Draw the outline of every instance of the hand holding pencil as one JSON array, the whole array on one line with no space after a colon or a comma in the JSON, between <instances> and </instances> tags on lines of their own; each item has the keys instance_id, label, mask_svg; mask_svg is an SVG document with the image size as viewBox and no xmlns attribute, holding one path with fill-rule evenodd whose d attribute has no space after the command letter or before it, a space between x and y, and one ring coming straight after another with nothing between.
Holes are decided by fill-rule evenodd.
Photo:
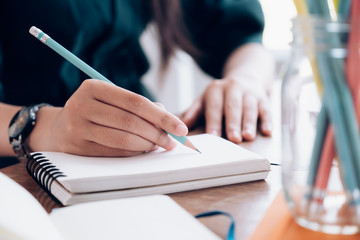
<instances>
[{"instance_id":1,"label":"hand holding pencil","mask_svg":"<svg viewBox=\"0 0 360 240\"><path fill-rule=\"evenodd\" d=\"M70 98L63 108L45 108L39 111L38 118L39 122L30 137L30 146L31 150L52 151L61 151L80 155L103 156L130 156L153 150L157 145L171 151L176 145L176 141L166 133L172 134L179 142L194 148L184 136L189 132L186 125L173 115L146 98L137 94L116 86L100 74L76 57L37 28L32 27L30 33L49 46L91 77L98 78L86 80Z\"/></svg>"}]
</instances>

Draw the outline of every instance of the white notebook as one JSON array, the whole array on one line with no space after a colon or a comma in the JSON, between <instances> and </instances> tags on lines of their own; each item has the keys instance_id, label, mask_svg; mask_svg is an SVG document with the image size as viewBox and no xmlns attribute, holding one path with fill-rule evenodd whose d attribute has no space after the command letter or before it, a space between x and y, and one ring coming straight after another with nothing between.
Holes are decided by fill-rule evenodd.
<instances>
[{"instance_id":1,"label":"white notebook","mask_svg":"<svg viewBox=\"0 0 360 240\"><path fill-rule=\"evenodd\" d=\"M164 195L155 195L140 197L101 201L81 204L55 209L49 214L45 211L35 198L23 188L5 175L0 172L0 239L5 240L94 240L104 239L109 240L129 239L136 240L140 239L159 240L171 239L178 240L190 239L199 240L219 240L220 238L204 226L169 197Z\"/></svg>"},{"instance_id":2,"label":"white notebook","mask_svg":"<svg viewBox=\"0 0 360 240\"><path fill-rule=\"evenodd\" d=\"M94 157L87 157L55 152L32 153L32 158L28 160L27 169L37 182L54 195L62 204L67 205L89 201L155 194L163 194L237 183L252 181L266 178L270 169L270 164L268 160L225 139L208 134L203 134L188 137L190 141L200 150L201 154L180 144L172 152L161 149L142 155L124 158Z\"/></svg>"}]
</instances>

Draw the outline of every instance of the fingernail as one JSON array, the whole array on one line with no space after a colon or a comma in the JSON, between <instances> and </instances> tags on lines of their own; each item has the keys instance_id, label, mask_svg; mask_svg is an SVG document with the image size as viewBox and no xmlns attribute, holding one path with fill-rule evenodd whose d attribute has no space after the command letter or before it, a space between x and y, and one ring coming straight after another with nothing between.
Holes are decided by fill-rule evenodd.
<instances>
[{"instance_id":1,"label":"fingernail","mask_svg":"<svg viewBox=\"0 0 360 240\"><path fill-rule=\"evenodd\" d=\"M177 142L175 140L171 139L166 149L168 150L172 150L173 149L177 146Z\"/></svg>"},{"instance_id":2,"label":"fingernail","mask_svg":"<svg viewBox=\"0 0 360 240\"><path fill-rule=\"evenodd\" d=\"M247 139L251 139L255 137L255 128L252 126L245 126L245 127L242 132L243 137Z\"/></svg>"},{"instance_id":3,"label":"fingernail","mask_svg":"<svg viewBox=\"0 0 360 240\"><path fill-rule=\"evenodd\" d=\"M177 135L182 136L184 136L188 134L188 128L184 125L181 124L177 126L175 132L176 130Z\"/></svg>"},{"instance_id":4,"label":"fingernail","mask_svg":"<svg viewBox=\"0 0 360 240\"><path fill-rule=\"evenodd\" d=\"M271 133L272 131L272 124L267 122L265 123L263 123L262 126L262 131L267 133Z\"/></svg>"},{"instance_id":5,"label":"fingernail","mask_svg":"<svg viewBox=\"0 0 360 240\"><path fill-rule=\"evenodd\" d=\"M155 145L153 149L148 151L145 151L145 153L148 153L156 150L159 149L159 146Z\"/></svg>"},{"instance_id":6,"label":"fingernail","mask_svg":"<svg viewBox=\"0 0 360 240\"><path fill-rule=\"evenodd\" d=\"M214 135L219 136L219 131L218 131L214 129L212 130L210 130L209 133Z\"/></svg>"},{"instance_id":7,"label":"fingernail","mask_svg":"<svg viewBox=\"0 0 360 240\"><path fill-rule=\"evenodd\" d=\"M240 134L239 130L233 130L232 129L230 138L235 141L238 142L240 142L242 139L240 135Z\"/></svg>"}]
</instances>

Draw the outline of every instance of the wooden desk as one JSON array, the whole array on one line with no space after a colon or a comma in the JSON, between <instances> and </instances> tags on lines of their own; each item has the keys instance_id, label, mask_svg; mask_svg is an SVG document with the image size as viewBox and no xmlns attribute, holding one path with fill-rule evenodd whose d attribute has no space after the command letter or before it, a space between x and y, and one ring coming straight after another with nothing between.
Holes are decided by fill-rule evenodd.
<instances>
[{"instance_id":1,"label":"wooden desk","mask_svg":"<svg viewBox=\"0 0 360 240\"><path fill-rule=\"evenodd\" d=\"M280 166L272 166L272 170L266 180L232 185L180 193L170 194L173 199L189 212L194 215L203 212L211 210L220 210L228 212L235 218L236 224L236 240L245 240L249 238L264 215L266 211L281 188ZM199 220L216 234L225 239L230 222L228 218L224 216L217 216Z\"/></svg>"},{"instance_id":2,"label":"wooden desk","mask_svg":"<svg viewBox=\"0 0 360 240\"><path fill-rule=\"evenodd\" d=\"M233 215L236 221L236 240L243 240L248 239L260 221L273 200L281 188L281 166L271 166L271 172L266 180L205 189L171 194L170 195L175 201L193 215L210 210L221 210L226 211ZM42 205L49 213L54 208L62 207L52 200L48 195L27 173L25 167L25 163L22 162L2 169L0 171L8 176L17 182L30 192ZM266 157L272 162L280 162L280 144L278 131L275 130L273 138L268 138L260 136L253 142L242 143L241 145ZM213 217L198 219L216 234L225 239L230 221L224 216Z\"/></svg>"},{"instance_id":3,"label":"wooden desk","mask_svg":"<svg viewBox=\"0 0 360 240\"><path fill-rule=\"evenodd\" d=\"M281 188L281 166L271 166L271 172L266 180L205 189L171 194L170 195L175 201L193 215L210 210L221 210L226 211L234 216L236 223L236 240L243 240L248 239L264 215L266 211ZM49 213L54 208L62 207L61 205L54 202L40 186L36 184L26 171L24 162L1 169L0 171L10 177L28 190L42 205ZM275 115L274 120L277 126L274 130L273 137L269 138L260 136L253 142L247 142L239 144L268 158L271 162L280 163L280 138L279 115ZM216 234L225 239L228 229L230 221L224 216L217 216L199 220L203 223ZM279 108L273 112L280 113ZM280 105L274 105L277 109ZM277 93L276 97L280 97Z\"/></svg>"},{"instance_id":4,"label":"wooden desk","mask_svg":"<svg viewBox=\"0 0 360 240\"><path fill-rule=\"evenodd\" d=\"M192 191L170 194L173 199L189 212L194 215L203 212L211 210L221 210L226 211L232 214L236 221L236 236L238 240L246 239L250 236L270 205L276 194L281 189L280 172L280 166L272 166L272 170L266 180L232 185ZM62 207L52 200L44 190L38 185L33 180L26 171L24 163L20 163L1 169L0 171L10 177L28 190L42 205L49 213L54 208ZM225 216L217 216L199 220L214 232L224 239L227 233L230 221Z\"/></svg>"}]
</instances>

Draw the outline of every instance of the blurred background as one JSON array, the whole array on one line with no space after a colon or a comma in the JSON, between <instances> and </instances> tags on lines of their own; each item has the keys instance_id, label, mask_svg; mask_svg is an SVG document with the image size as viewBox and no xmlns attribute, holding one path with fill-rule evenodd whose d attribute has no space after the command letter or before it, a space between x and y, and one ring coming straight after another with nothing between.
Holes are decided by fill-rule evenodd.
<instances>
[{"instance_id":1,"label":"blurred background","mask_svg":"<svg viewBox=\"0 0 360 240\"><path fill-rule=\"evenodd\" d=\"M193 101L204 89L211 79L211 78L202 72L194 63L190 56L179 50L170 62L168 71L161 75L159 73L159 47L156 41L156 32L153 26L149 25L147 29L141 37L141 43L148 57L151 64L151 68L143 78L143 82L156 97L158 101L164 104L167 110L173 113L178 114L188 108ZM296 10L292 0L260 0L265 17L265 29L263 37L263 42L265 47L270 50L276 60L277 66L277 80L280 80L286 68L287 59L289 58L291 37L291 20L296 14Z\"/></svg>"},{"instance_id":2,"label":"blurred background","mask_svg":"<svg viewBox=\"0 0 360 240\"><path fill-rule=\"evenodd\" d=\"M158 101L164 104L168 111L177 114L183 112L204 89L211 80L211 78L202 72L188 55L182 51L178 51L171 61L167 72L161 76L159 73L159 47L156 40L156 32L153 26L150 25L141 37L141 43L148 57L151 64L151 68L143 78L143 82L156 97ZM270 50L276 59L277 67L277 81L280 81L285 70L290 51L289 43L291 42L291 20L296 14L296 9L291 0L260 0L265 16L265 29L263 37L264 46ZM0 159L0 168L17 163L19 161L15 158L7 157ZM280 98L279 89L275 93L276 97ZM279 119L279 116L274 116L274 120Z\"/></svg>"}]
</instances>

